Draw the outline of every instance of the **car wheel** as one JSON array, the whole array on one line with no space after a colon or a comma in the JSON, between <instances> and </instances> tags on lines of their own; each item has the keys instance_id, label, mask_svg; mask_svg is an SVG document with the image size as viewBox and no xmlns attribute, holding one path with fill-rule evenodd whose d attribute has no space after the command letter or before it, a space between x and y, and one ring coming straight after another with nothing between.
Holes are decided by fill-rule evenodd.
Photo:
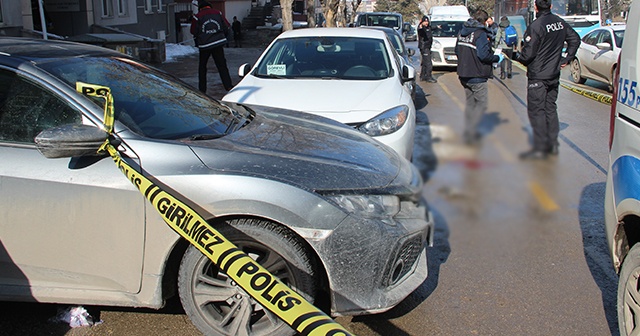
<instances>
[{"instance_id":1,"label":"car wheel","mask_svg":"<svg viewBox=\"0 0 640 336\"><path fill-rule=\"evenodd\" d=\"M638 334L640 331L640 324L636 324L637 320L637 316L640 312L640 300L636 299L640 296L640 244L636 244L629 252L625 258L621 268L618 286L617 303L618 319L620 335L625 335Z\"/></svg>"},{"instance_id":2,"label":"car wheel","mask_svg":"<svg viewBox=\"0 0 640 336\"><path fill-rule=\"evenodd\" d=\"M585 78L581 77L581 71L580 64L577 58L574 58L571 62L570 66L571 78L574 83L580 84L584 84L587 80Z\"/></svg>"},{"instance_id":3,"label":"car wheel","mask_svg":"<svg viewBox=\"0 0 640 336\"><path fill-rule=\"evenodd\" d=\"M296 332L272 313L263 308L194 246L190 246L183 257L178 274L178 291L184 310L194 325L206 335L292 335ZM316 268L308 248L301 239L288 229L268 221L251 219L237 219L228 222L219 228L219 232L288 286L303 296L312 304L316 291Z\"/></svg>"}]
</instances>

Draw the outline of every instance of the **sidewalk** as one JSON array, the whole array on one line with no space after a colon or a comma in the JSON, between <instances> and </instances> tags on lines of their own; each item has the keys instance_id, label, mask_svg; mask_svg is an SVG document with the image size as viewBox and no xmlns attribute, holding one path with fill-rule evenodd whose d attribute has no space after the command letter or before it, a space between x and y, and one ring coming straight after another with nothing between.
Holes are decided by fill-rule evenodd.
<instances>
[{"instance_id":1,"label":"sidewalk","mask_svg":"<svg viewBox=\"0 0 640 336\"><path fill-rule=\"evenodd\" d=\"M248 37L243 41L243 48L224 47L225 56L233 84L236 85L240 80L238 73L239 66L245 63L253 65L269 43L278 33L263 31L250 31L244 36ZM174 61L166 62L156 66L156 67L168 72L179 78L192 86L197 90L198 86L198 51L194 48L194 53L187 55L177 57ZM214 61L210 58L207 66L208 70L207 79L207 94L210 96L219 100L226 94L216 67ZM234 45L232 40L230 46Z\"/></svg>"}]
</instances>

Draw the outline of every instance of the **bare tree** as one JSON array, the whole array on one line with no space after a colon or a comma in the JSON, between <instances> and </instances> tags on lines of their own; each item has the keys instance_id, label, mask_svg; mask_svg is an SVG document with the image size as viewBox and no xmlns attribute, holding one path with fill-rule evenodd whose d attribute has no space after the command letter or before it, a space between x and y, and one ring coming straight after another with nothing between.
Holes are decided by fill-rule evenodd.
<instances>
[{"instance_id":1,"label":"bare tree","mask_svg":"<svg viewBox=\"0 0 640 336\"><path fill-rule=\"evenodd\" d=\"M336 20L337 18L340 1L341 0L324 0L323 7L323 12L325 17L325 21L326 27L336 27Z\"/></svg>"},{"instance_id":2,"label":"bare tree","mask_svg":"<svg viewBox=\"0 0 640 336\"><path fill-rule=\"evenodd\" d=\"M352 2L351 0L352 15L350 20L350 24L354 22L358 7L359 7L362 1L363 0L354 0Z\"/></svg>"},{"instance_id":3,"label":"bare tree","mask_svg":"<svg viewBox=\"0 0 640 336\"><path fill-rule=\"evenodd\" d=\"M308 0L306 1L307 7L307 19L308 27L314 27L316 26L315 9L315 1L313 0Z\"/></svg>"},{"instance_id":4,"label":"bare tree","mask_svg":"<svg viewBox=\"0 0 640 336\"><path fill-rule=\"evenodd\" d=\"M280 2L282 14L282 22L283 26L282 30L285 31L292 30L293 28L293 16L292 12L293 0L281 0Z\"/></svg>"}]
</instances>

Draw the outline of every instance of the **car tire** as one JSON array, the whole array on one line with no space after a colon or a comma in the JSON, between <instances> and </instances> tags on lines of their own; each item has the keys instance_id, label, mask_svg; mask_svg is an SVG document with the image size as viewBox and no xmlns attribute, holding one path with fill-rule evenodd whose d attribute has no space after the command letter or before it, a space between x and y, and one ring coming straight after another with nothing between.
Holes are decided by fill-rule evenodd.
<instances>
[{"instance_id":1,"label":"car tire","mask_svg":"<svg viewBox=\"0 0 640 336\"><path fill-rule=\"evenodd\" d=\"M640 295L640 244L636 244L629 252L625 258L621 268L618 285L617 302L618 322L620 335L630 335L633 331L637 334L640 330L640 325L635 325L634 315L640 310L640 301L635 301Z\"/></svg>"},{"instance_id":2,"label":"car tire","mask_svg":"<svg viewBox=\"0 0 640 336\"><path fill-rule=\"evenodd\" d=\"M570 68L571 78L573 82L579 84L583 84L586 82L586 78L581 77L581 66L579 61L576 57L571 61L570 66Z\"/></svg>"},{"instance_id":3,"label":"car tire","mask_svg":"<svg viewBox=\"0 0 640 336\"><path fill-rule=\"evenodd\" d=\"M193 246L189 246L183 257L178 274L178 289L181 302L187 315L195 326L206 335L294 335L295 331L272 313L263 308L212 263L209 259ZM317 288L315 259L311 255L305 242L289 229L268 221L253 219L234 219L219 227L219 232L268 270L271 274L277 276L282 282L313 303Z\"/></svg>"}]
</instances>

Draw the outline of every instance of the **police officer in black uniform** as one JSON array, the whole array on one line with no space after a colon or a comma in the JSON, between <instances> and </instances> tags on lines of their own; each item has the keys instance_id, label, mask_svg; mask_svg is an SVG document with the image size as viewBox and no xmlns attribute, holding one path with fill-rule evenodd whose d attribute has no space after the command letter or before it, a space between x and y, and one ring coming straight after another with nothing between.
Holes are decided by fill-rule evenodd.
<instances>
[{"instance_id":1,"label":"police officer in black uniform","mask_svg":"<svg viewBox=\"0 0 640 336\"><path fill-rule=\"evenodd\" d=\"M515 59L527 67L528 86L527 93L527 103L528 115L533 132L533 149L520 154L520 159L546 159L548 155L558 155L558 146L559 122L556 102L558 95L560 70L573 59L580 44L580 37L564 20L551 13L551 0L535 0L535 9L538 17L528 26L524 35L524 42L521 52L516 55ZM564 42L567 42L566 57L562 57Z\"/></svg>"},{"instance_id":2,"label":"police officer in black uniform","mask_svg":"<svg viewBox=\"0 0 640 336\"><path fill-rule=\"evenodd\" d=\"M419 49L421 53L421 63L420 80L432 83L438 82L433 78L432 73L433 69L432 60L431 49L433 41L433 36L429 18L424 15L417 29L419 44Z\"/></svg>"}]
</instances>

